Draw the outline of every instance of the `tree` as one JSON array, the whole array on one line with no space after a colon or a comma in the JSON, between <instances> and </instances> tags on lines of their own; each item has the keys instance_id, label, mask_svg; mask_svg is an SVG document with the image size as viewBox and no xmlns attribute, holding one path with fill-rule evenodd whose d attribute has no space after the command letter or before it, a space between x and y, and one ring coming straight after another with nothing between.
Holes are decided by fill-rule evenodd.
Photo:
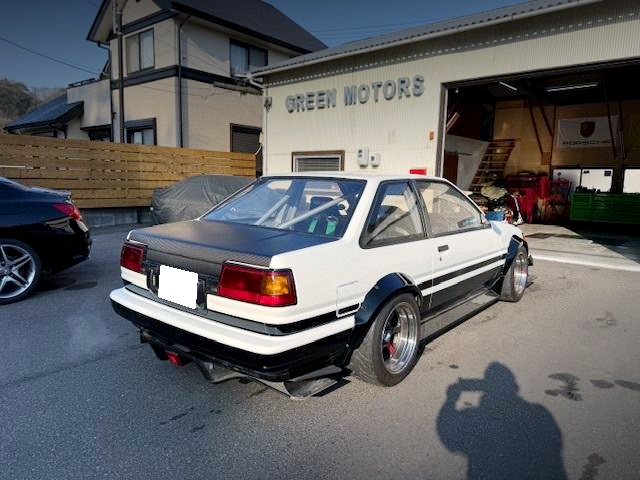
<instances>
[{"instance_id":1,"label":"tree","mask_svg":"<svg viewBox=\"0 0 640 480\"><path fill-rule=\"evenodd\" d=\"M29 112L53 98L62 94L66 90L63 88L53 88L43 87L30 89L21 83L7 79L0 79L0 132L8 124L17 118Z\"/></svg>"}]
</instances>

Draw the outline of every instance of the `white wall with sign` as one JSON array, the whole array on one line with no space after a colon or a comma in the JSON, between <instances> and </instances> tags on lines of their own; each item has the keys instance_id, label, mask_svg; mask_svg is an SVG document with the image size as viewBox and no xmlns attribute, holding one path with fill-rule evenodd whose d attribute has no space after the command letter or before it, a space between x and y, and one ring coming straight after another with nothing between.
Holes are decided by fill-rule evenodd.
<instances>
[{"instance_id":1,"label":"white wall with sign","mask_svg":"<svg viewBox=\"0 0 640 480\"><path fill-rule=\"evenodd\" d=\"M624 178L623 193L640 193L640 168L627 168L624 174Z\"/></svg>"},{"instance_id":2,"label":"white wall with sign","mask_svg":"<svg viewBox=\"0 0 640 480\"><path fill-rule=\"evenodd\" d=\"M619 13L637 10L637 1L621 0L617 2L602 2L598 8L578 7L556 14L551 14L469 30L439 37L435 35L419 42L406 40L403 45L344 55L340 58L313 60L313 64L282 71L268 72L263 76L265 101L264 117L266 173L289 172L292 168L292 152L345 151L344 170L403 174L414 168L426 168L431 175L441 160L443 140L443 111L446 104L446 85L565 68L571 66L640 58L640 48L637 33L640 29L640 14L622 22L608 21ZM557 148L585 148L598 141L603 148L611 143L606 117L579 119L561 125L562 137L569 143ZM365 148L382 159L379 166L358 167L357 151Z\"/></svg>"}]
</instances>

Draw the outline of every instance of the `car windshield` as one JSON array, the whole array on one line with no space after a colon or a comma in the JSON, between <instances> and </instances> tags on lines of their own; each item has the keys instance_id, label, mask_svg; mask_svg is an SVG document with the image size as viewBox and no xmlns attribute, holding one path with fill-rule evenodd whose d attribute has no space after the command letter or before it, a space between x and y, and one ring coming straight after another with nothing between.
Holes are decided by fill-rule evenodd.
<instances>
[{"instance_id":1,"label":"car windshield","mask_svg":"<svg viewBox=\"0 0 640 480\"><path fill-rule=\"evenodd\" d=\"M261 179L247 189L240 192L215 208L203 217L204 220L229 222L254 225L318 235L339 237L344 234L365 185L366 181L326 178L273 177Z\"/></svg>"}]
</instances>

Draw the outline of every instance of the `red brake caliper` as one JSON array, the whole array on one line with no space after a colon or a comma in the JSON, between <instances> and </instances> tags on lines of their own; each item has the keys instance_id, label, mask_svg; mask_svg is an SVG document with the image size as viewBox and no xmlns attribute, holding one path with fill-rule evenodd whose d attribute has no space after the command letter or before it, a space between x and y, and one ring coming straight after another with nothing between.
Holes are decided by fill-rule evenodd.
<instances>
[{"instance_id":1,"label":"red brake caliper","mask_svg":"<svg viewBox=\"0 0 640 480\"><path fill-rule=\"evenodd\" d=\"M397 350L395 346L392 342L388 342L387 344L387 348L389 352L390 356L394 356Z\"/></svg>"}]
</instances>

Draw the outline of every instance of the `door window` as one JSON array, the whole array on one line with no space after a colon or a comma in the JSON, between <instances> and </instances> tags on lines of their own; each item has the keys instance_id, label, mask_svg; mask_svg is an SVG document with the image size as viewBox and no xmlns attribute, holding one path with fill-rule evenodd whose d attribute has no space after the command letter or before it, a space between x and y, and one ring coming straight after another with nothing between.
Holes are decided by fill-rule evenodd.
<instances>
[{"instance_id":1,"label":"door window","mask_svg":"<svg viewBox=\"0 0 640 480\"><path fill-rule=\"evenodd\" d=\"M419 181L415 182L426 207L426 213L433 236L456 233L482 226L482 216L480 211L466 196L450 185L442 182L424 181Z\"/></svg>"},{"instance_id":2,"label":"door window","mask_svg":"<svg viewBox=\"0 0 640 480\"><path fill-rule=\"evenodd\" d=\"M405 242L424 238L425 234L423 230L419 204L418 200L413 190L408 182L387 182L380 186L370 213L361 241L361 246L365 248L388 244Z\"/></svg>"}]
</instances>

